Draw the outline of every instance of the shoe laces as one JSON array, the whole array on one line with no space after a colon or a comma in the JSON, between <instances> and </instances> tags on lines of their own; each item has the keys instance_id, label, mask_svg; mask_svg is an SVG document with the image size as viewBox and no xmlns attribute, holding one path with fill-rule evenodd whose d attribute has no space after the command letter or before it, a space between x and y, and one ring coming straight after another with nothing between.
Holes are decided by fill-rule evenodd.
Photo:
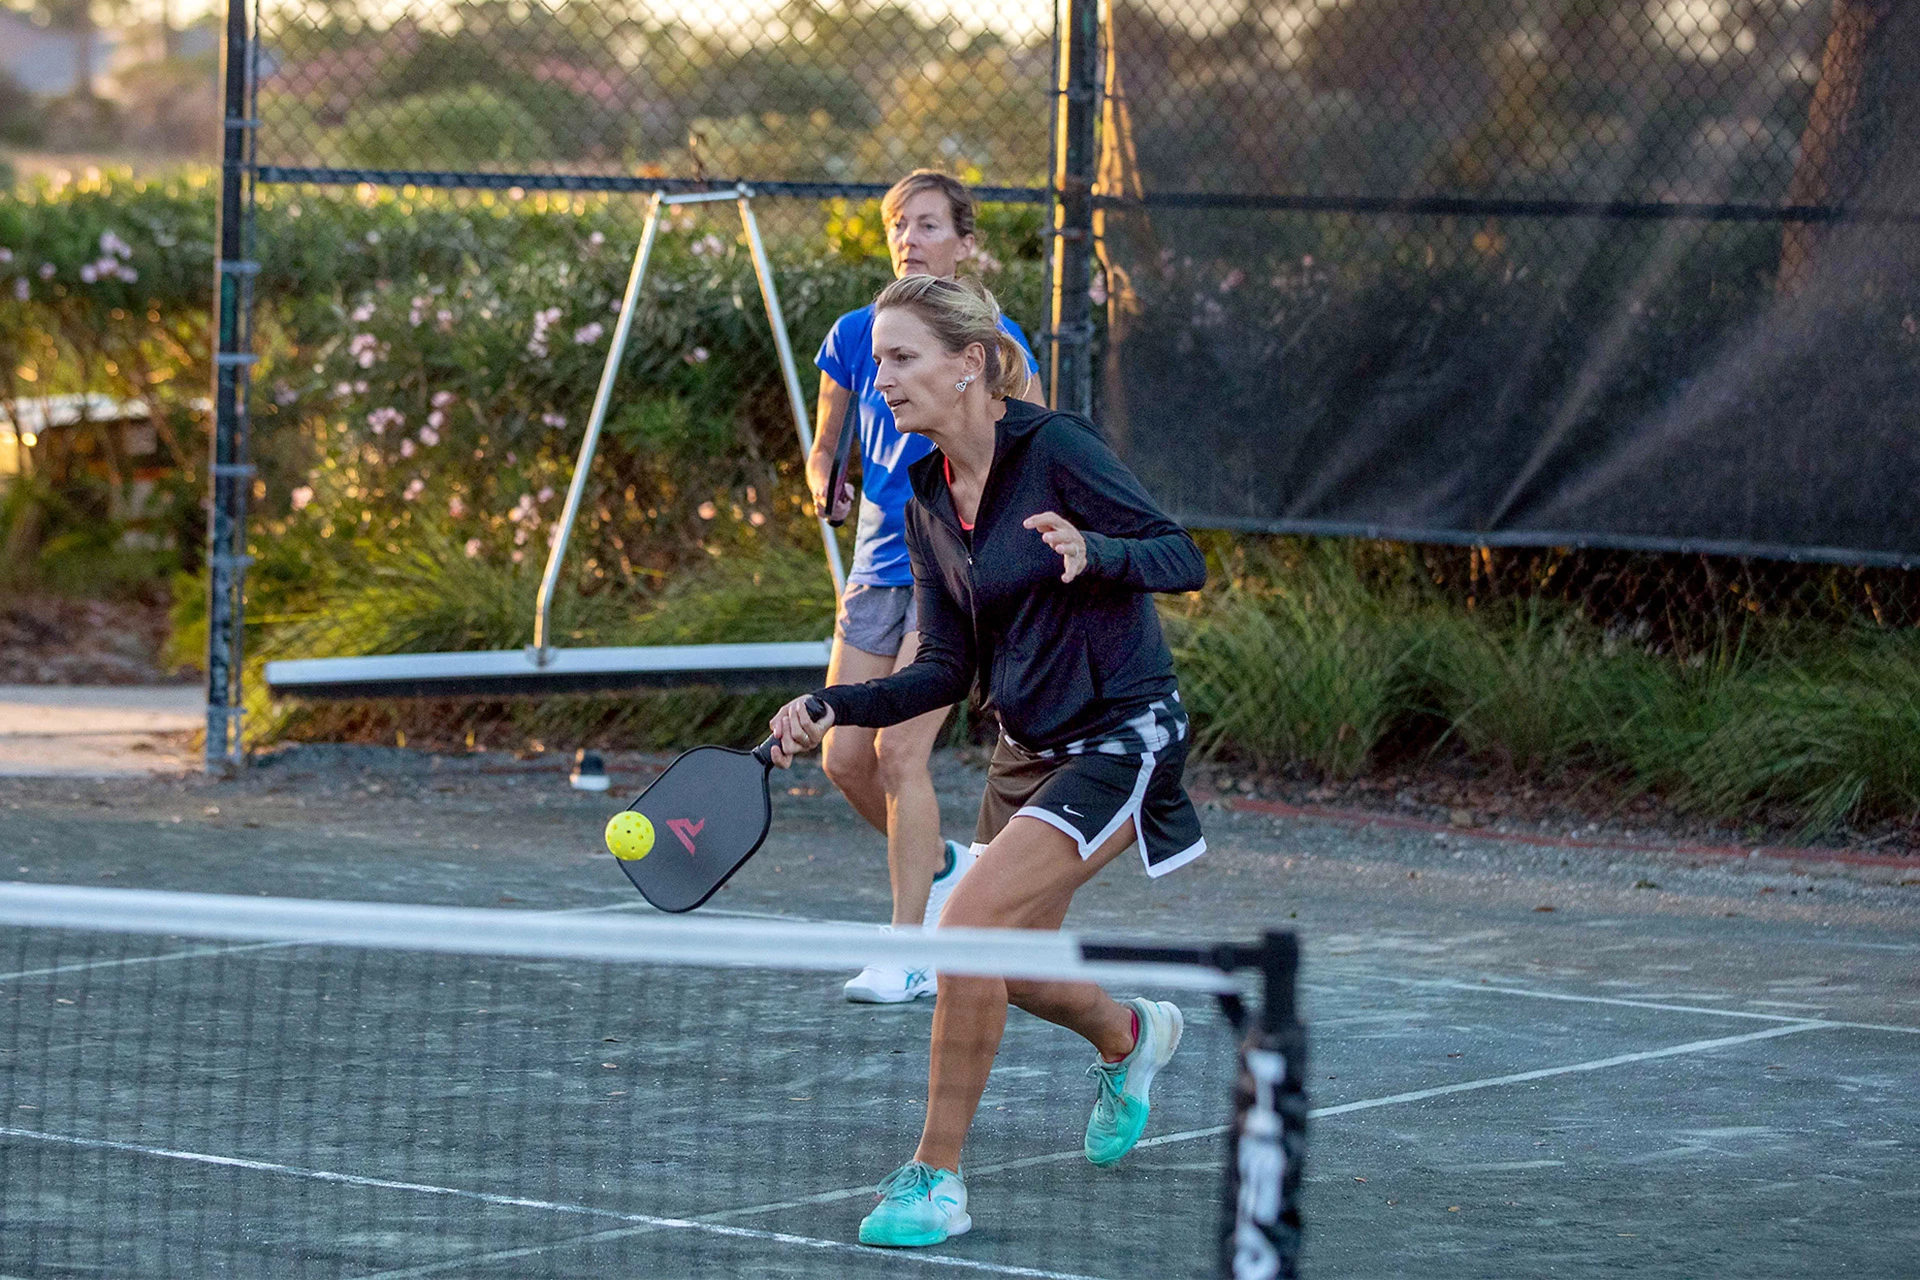
<instances>
[{"instance_id":1,"label":"shoe laces","mask_svg":"<svg viewBox=\"0 0 1920 1280\"><path fill-rule=\"evenodd\" d=\"M893 1171L876 1189L877 1196L883 1201L889 1200L909 1202L931 1198L931 1190L939 1171L924 1162L913 1161Z\"/></svg>"},{"instance_id":2,"label":"shoe laces","mask_svg":"<svg viewBox=\"0 0 1920 1280\"><path fill-rule=\"evenodd\" d=\"M1103 1061L1096 1061L1089 1066L1086 1074L1097 1079L1099 1090L1095 1105L1095 1115L1102 1123L1112 1123L1120 1107L1127 1072L1123 1062L1108 1063Z\"/></svg>"}]
</instances>

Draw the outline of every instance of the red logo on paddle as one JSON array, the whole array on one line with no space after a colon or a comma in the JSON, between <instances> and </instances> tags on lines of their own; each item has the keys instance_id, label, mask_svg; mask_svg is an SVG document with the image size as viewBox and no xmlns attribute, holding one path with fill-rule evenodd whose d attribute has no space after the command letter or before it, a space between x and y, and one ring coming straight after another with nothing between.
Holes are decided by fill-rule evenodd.
<instances>
[{"instance_id":1,"label":"red logo on paddle","mask_svg":"<svg viewBox=\"0 0 1920 1280\"><path fill-rule=\"evenodd\" d=\"M690 854L697 854L694 839L704 827L705 819L697 821L682 818L667 820L666 825L679 838Z\"/></svg>"}]
</instances>

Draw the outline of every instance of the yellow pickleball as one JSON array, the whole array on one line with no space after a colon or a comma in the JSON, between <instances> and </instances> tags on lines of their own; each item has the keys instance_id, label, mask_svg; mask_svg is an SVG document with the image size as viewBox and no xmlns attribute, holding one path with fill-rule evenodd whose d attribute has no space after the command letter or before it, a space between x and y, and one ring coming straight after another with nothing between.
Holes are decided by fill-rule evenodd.
<instances>
[{"instance_id":1,"label":"yellow pickleball","mask_svg":"<svg viewBox=\"0 0 1920 1280\"><path fill-rule=\"evenodd\" d=\"M637 860L647 857L654 845L655 833L652 823L645 815L635 811L624 811L615 815L606 826L605 842L610 852L617 858L624 860Z\"/></svg>"}]
</instances>

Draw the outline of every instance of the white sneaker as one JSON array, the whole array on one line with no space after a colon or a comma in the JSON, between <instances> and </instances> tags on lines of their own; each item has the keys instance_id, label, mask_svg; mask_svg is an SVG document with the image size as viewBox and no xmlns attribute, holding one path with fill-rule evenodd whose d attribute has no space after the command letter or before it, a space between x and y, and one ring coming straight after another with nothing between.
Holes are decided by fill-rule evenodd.
<instances>
[{"instance_id":1,"label":"white sneaker","mask_svg":"<svg viewBox=\"0 0 1920 1280\"><path fill-rule=\"evenodd\" d=\"M946 868L933 881L924 917L926 927L936 927L946 902L959 882L978 860L978 856L968 847L948 839L945 843L948 856Z\"/></svg>"},{"instance_id":2,"label":"white sneaker","mask_svg":"<svg viewBox=\"0 0 1920 1280\"><path fill-rule=\"evenodd\" d=\"M845 997L850 1002L883 1004L906 1003L921 997L935 995L937 990L935 976L931 969L870 965L843 986ZM893 926L883 926L882 932L893 933Z\"/></svg>"}]
</instances>

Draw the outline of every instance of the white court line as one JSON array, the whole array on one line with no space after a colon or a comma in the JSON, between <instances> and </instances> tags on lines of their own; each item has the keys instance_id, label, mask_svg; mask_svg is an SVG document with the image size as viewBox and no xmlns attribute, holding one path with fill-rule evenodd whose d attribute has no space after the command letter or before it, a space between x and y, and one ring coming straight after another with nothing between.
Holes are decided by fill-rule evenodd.
<instances>
[{"instance_id":1,"label":"white court line","mask_svg":"<svg viewBox=\"0 0 1920 1280\"><path fill-rule=\"evenodd\" d=\"M1375 973L1362 976L1403 985L1473 992L1483 992L1562 1002L1606 1005L1785 1023L1819 1022L1823 1027L1856 1029L1920 1035L1920 1027L1781 1015L1612 997L1591 996L1450 980L1404 978Z\"/></svg>"},{"instance_id":2,"label":"white court line","mask_svg":"<svg viewBox=\"0 0 1920 1280\"><path fill-rule=\"evenodd\" d=\"M1830 1024L1816 1020L1797 1020L1794 1025L1729 1037L1690 1042L1680 1045L1470 1081L1310 1110L1309 1118L1322 1118L1464 1092L1694 1053L1730 1045L1773 1038L1809 1031L1829 1029ZM709 1217L737 1217L839 1201L871 1193L871 1187L842 1188L806 1197L725 1211ZM1076 1149L974 1167L969 1173L970 1178L1085 1158L1083 1152ZM1138 1150L1222 1136L1230 1126L1218 1125L1157 1136L1135 1144Z\"/></svg>"},{"instance_id":3,"label":"white court line","mask_svg":"<svg viewBox=\"0 0 1920 1280\"><path fill-rule=\"evenodd\" d=\"M294 942L266 942L223 947L207 947L154 955L85 962L0 974L0 982L105 968L160 963L176 960L198 958L302 945Z\"/></svg>"},{"instance_id":4,"label":"white court line","mask_svg":"<svg viewBox=\"0 0 1920 1280\"><path fill-rule=\"evenodd\" d=\"M1618 1055L1612 1057L1459 1083L1314 1109L1308 1113L1311 1118L1330 1117L1359 1111L1570 1074L1588 1072L1704 1051L1727 1046L1828 1029L1834 1024L1806 1020L1796 1025L1777 1027L1741 1035L1690 1042L1665 1048Z\"/></svg>"},{"instance_id":5,"label":"white court line","mask_svg":"<svg viewBox=\"0 0 1920 1280\"><path fill-rule=\"evenodd\" d=\"M844 1242L703 1221L624 1212L581 1205L320 1170L256 1160L5 1127L0 1127L0 1136L92 1149L107 1150L220 1167L301 1178L326 1183L440 1196L510 1208L523 1208L632 1223L648 1230L689 1230L726 1237L781 1243L872 1258L893 1256L902 1260L1039 1280L1100 1280L1089 1276L928 1254L878 1254L874 1249Z\"/></svg>"},{"instance_id":6,"label":"white court line","mask_svg":"<svg viewBox=\"0 0 1920 1280\"><path fill-rule=\"evenodd\" d=\"M307 1169L261 1161L0 1127L0 1135L308 1178L317 1181L446 1196L503 1206L539 1209L639 1224L641 1230L688 1230L867 1255L870 1251L841 1242L723 1225L711 1219L740 1217L838 1201L873 1192L870 1185L835 1190L802 1198L724 1211L698 1219L670 1219L569 1204ZM1450 1095L1666 1058L1830 1028L1836 1025L1817 1020L1800 1021L1759 1031L1441 1086L1313 1109L1308 1116L1318 1119ZM919 1253L899 1255L902 1259L1044 1280L1090 1280L1094 1278ZM974 1177L1083 1158L1083 1152L1073 1150L976 1167ZM1221 1136L1229 1127L1221 1125L1163 1135L1138 1143L1138 1150ZM417 1270L379 1273L392 1279L431 1273Z\"/></svg>"}]
</instances>

